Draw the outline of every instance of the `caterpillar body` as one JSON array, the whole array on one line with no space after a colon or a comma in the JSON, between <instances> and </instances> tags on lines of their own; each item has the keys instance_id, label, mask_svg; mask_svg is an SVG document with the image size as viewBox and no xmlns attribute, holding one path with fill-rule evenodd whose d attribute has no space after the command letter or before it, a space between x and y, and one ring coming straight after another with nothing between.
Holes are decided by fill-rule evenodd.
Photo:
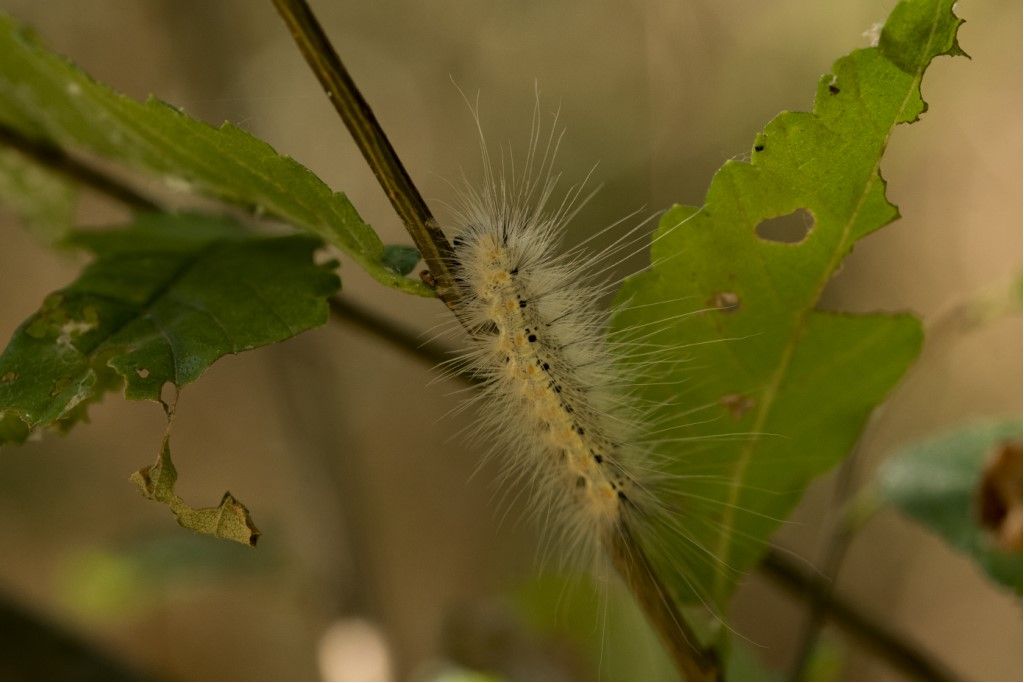
<instances>
[{"instance_id":1,"label":"caterpillar body","mask_svg":"<svg viewBox=\"0 0 1024 683\"><path fill-rule=\"evenodd\" d=\"M510 152L503 152L500 167L495 171L480 133L484 172L482 186L467 182L457 191L453 269L459 294L455 311L471 342L451 365L480 379L483 389L471 400L481 407L477 435L501 460L508 473L525 481L544 534L561 534L560 555L600 568L609 540L624 533L639 535L671 522L672 512L661 494L667 484L644 437L654 430L633 390L657 364L679 362L678 354L659 361L664 349L644 341L652 334L617 335L608 331L611 311L600 302L620 282L607 275L618 263L648 248L644 221L591 255L586 253L587 243L619 225L614 223L568 251L559 250L563 233L583 202L583 183L572 187L557 201L553 199L559 178L553 167L560 141L554 121L541 154L539 115L535 109L526 160L518 168ZM653 554L664 555L660 544Z\"/></svg>"},{"instance_id":2,"label":"caterpillar body","mask_svg":"<svg viewBox=\"0 0 1024 683\"><path fill-rule=\"evenodd\" d=\"M639 509L645 504L636 465L640 454L627 445L633 435L630 410L619 393L617 371L604 338L605 317L596 306L600 298L596 286L580 281L579 265L557 254L557 234L562 225L558 217L516 213L511 207L496 205L491 216L478 216L457 237L458 281L461 291L459 315L473 334L473 349L467 357L469 368L484 381L485 432L499 443L508 457L521 459L511 465L529 477L538 507L553 514L556 523L571 536L572 546L585 551L597 547L601 535L611 530L630 507Z\"/></svg>"}]
</instances>

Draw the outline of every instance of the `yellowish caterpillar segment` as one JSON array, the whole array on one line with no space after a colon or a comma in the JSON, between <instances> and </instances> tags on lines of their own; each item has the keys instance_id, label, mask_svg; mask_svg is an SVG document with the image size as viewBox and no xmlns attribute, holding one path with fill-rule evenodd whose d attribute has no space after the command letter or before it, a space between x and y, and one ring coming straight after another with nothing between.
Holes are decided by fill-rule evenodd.
<instances>
[{"instance_id":1,"label":"yellowish caterpillar segment","mask_svg":"<svg viewBox=\"0 0 1024 683\"><path fill-rule=\"evenodd\" d=\"M544 248L551 243L519 228L500 231L467 229L462 235L456 251L465 267L460 270L460 284L472 293L459 313L477 333L475 339L481 346L473 367L484 379L494 408L499 411L493 426L503 425L497 436L532 461L524 462L546 504L581 536L589 536L618 521L622 508L638 495L622 458L622 430L610 428L608 416L614 413L613 396L598 387L607 383L611 361L591 328L596 327L593 292L565 280L566 270L558 268Z\"/></svg>"}]
</instances>

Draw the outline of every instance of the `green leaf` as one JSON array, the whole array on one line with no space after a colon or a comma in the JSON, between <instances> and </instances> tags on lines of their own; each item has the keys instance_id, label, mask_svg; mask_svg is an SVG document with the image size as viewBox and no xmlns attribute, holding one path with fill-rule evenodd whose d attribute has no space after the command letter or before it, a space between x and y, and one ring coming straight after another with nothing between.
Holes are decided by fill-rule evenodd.
<instances>
[{"instance_id":1,"label":"green leaf","mask_svg":"<svg viewBox=\"0 0 1024 683\"><path fill-rule=\"evenodd\" d=\"M280 341L328 320L327 298L341 286L331 264L315 265L311 257L321 242L306 235L254 239L226 220L188 215L141 215L129 229L106 233L77 233L68 242L92 249L98 256L71 285L47 297L40 310L20 326L0 358L0 441L22 441L32 429L51 425L66 428L83 417L88 404L124 384L126 398L160 400L162 387L168 383L179 388L193 381L219 357Z\"/></svg>"},{"instance_id":2,"label":"green leaf","mask_svg":"<svg viewBox=\"0 0 1024 683\"><path fill-rule=\"evenodd\" d=\"M169 431L164 435L159 453L155 464L141 469L130 476L131 480L138 486L145 497L166 504L173 513L182 527L204 534L254 547L261 533L255 526L247 509L229 493L225 492L218 506L198 509L189 506L175 492L177 473L170 456Z\"/></svg>"},{"instance_id":3,"label":"green leaf","mask_svg":"<svg viewBox=\"0 0 1024 683\"><path fill-rule=\"evenodd\" d=\"M407 275L412 271L420 260L421 256L419 252L415 247L404 245L385 245L382 260L385 264L395 272L402 275Z\"/></svg>"},{"instance_id":4,"label":"green leaf","mask_svg":"<svg viewBox=\"0 0 1024 683\"><path fill-rule=\"evenodd\" d=\"M20 219L26 229L44 244L51 244L60 240L72 227L77 196L75 188L62 177L34 163L17 151L0 147L0 206L8 208Z\"/></svg>"},{"instance_id":5,"label":"green leaf","mask_svg":"<svg viewBox=\"0 0 1024 683\"><path fill-rule=\"evenodd\" d=\"M934 56L959 54L955 36L961 21L952 14L953 0L908 0L899 4L882 32L879 47L857 50L836 62L831 73L821 77L812 113L783 112L756 137L749 162L730 160L715 175L702 208L674 207L663 216L651 250L652 269L626 280L617 300L626 306L613 319L612 333L629 340L631 330L642 330L643 342L675 349L637 381L653 383L637 388L640 398L656 407L658 450L678 484L671 502L680 526L656 530L648 548L679 601L706 601L721 611L744 572L759 560L769 539L812 479L838 463L852 448L871 410L885 397L920 351L922 332L918 319L906 314L855 315L819 310L821 295L856 241L899 217L897 209L887 200L878 165L896 124L913 122L926 107L919 93L922 74ZM814 219L809 233L798 243L777 242L758 235L760 223L804 210Z\"/></svg>"},{"instance_id":6,"label":"green leaf","mask_svg":"<svg viewBox=\"0 0 1024 683\"><path fill-rule=\"evenodd\" d=\"M384 247L371 227L364 223L344 194L333 192L309 170L229 122L215 128L185 115L181 110L151 97L144 104L119 94L97 82L62 57L44 49L32 34L9 17L0 13L0 123L28 137L65 147L83 149L162 176L170 188L199 191L261 212L266 211L315 234L350 255L380 282L421 296L435 296L422 282L400 276L384 260Z\"/></svg>"},{"instance_id":7,"label":"green leaf","mask_svg":"<svg viewBox=\"0 0 1024 683\"><path fill-rule=\"evenodd\" d=\"M986 422L963 427L902 449L884 463L877 476L879 496L945 539L950 545L973 558L992 579L1020 594L1022 589L1022 560L1020 546L1021 420Z\"/></svg>"}]
</instances>

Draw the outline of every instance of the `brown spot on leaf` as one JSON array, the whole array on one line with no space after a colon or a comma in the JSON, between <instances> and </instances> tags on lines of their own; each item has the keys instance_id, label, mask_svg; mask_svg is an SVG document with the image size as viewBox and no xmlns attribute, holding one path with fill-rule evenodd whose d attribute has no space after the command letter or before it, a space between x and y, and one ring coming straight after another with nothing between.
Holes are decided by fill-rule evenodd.
<instances>
[{"instance_id":1,"label":"brown spot on leaf","mask_svg":"<svg viewBox=\"0 0 1024 683\"><path fill-rule=\"evenodd\" d=\"M755 401L751 398L742 394L735 393L726 395L719 399L719 404L726 408L734 419L739 419L751 409L755 406Z\"/></svg>"},{"instance_id":2,"label":"brown spot on leaf","mask_svg":"<svg viewBox=\"0 0 1024 683\"><path fill-rule=\"evenodd\" d=\"M14 381L18 376L17 372L11 371L7 371L0 379L3 383L9 383Z\"/></svg>"},{"instance_id":3,"label":"brown spot on leaf","mask_svg":"<svg viewBox=\"0 0 1024 683\"><path fill-rule=\"evenodd\" d=\"M1007 441L997 447L986 464L976 494L976 508L980 525L988 531L999 548L1007 552L1020 552L1022 548L1022 531L1024 527L1022 511L1022 446L1020 441Z\"/></svg>"},{"instance_id":4,"label":"brown spot on leaf","mask_svg":"<svg viewBox=\"0 0 1024 683\"><path fill-rule=\"evenodd\" d=\"M738 295L733 292L716 292L707 302L709 306L716 308L724 312L731 312L737 310L740 305L740 300Z\"/></svg>"}]
</instances>

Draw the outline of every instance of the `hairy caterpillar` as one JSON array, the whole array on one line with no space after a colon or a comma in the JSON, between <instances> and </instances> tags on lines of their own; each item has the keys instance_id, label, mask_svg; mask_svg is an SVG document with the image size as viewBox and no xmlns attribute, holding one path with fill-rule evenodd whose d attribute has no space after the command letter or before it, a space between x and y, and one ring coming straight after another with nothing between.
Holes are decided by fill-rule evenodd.
<instances>
[{"instance_id":1,"label":"hairy caterpillar","mask_svg":"<svg viewBox=\"0 0 1024 683\"><path fill-rule=\"evenodd\" d=\"M660 568L686 575L688 561L715 561L683 528L663 491L673 482L659 468L651 435L672 431L658 428L631 389L646 381L658 381L658 364L684 362L648 340L651 329L630 330L628 334L608 333L609 310L601 306L602 297L619 285L608 274L617 264L648 247L642 223L589 256L586 242L564 253L559 250L562 233L584 200L582 184L571 187L560 200L554 196L559 177L553 170L560 139L554 122L542 152L539 116L536 107L527 155L518 169L510 153L503 152L499 168L495 171L480 132L484 172L482 187L466 182L457 192L454 271L459 292L456 313L471 342L448 366L479 378L483 389L472 399L482 416L475 433L500 458L510 476L521 478L533 499L533 513L542 519L542 533L562 535L561 555L581 559L587 566L601 568L608 548L618 548L655 587L655 597L674 631L685 631L647 556L657 558ZM653 321L652 328L672 323L692 312ZM666 544L658 538L665 529L680 542ZM587 238L589 243L618 224L614 224ZM702 600L700 587L693 587L697 600Z\"/></svg>"}]
</instances>

